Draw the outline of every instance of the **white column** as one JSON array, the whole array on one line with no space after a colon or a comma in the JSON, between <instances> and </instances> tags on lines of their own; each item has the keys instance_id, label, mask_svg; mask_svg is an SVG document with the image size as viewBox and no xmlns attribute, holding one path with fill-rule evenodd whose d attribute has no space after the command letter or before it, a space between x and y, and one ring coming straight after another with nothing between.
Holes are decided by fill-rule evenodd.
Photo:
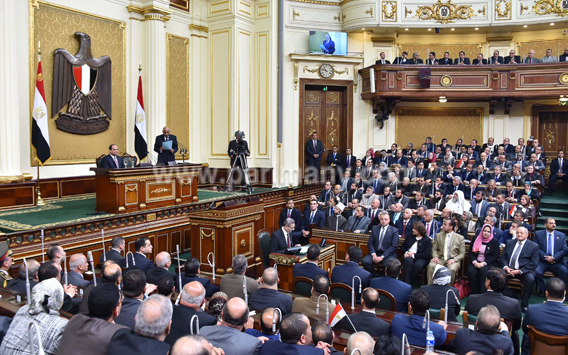
<instances>
[{"instance_id":1,"label":"white column","mask_svg":"<svg viewBox=\"0 0 568 355\"><path fill-rule=\"evenodd\" d=\"M19 17L16 12L16 0L5 0L0 2L0 184L4 183L19 182L24 180L20 167L20 138L19 119L28 119L20 116L19 108L18 85L17 69L18 63L18 59L16 55L17 26L16 22Z\"/></svg>"}]
</instances>

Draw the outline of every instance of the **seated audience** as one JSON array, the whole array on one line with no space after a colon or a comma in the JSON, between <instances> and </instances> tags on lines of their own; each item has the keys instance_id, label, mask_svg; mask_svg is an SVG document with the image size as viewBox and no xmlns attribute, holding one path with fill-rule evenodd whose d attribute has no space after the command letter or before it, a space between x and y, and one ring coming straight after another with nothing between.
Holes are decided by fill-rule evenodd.
<instances>
[{"instance_id":1,"label":"seated audience","mask_svg":"<svg viewBox=\"0 0 568 355\"><path fill-rule=\"evenodd\" d=\"M353 354L355 349L359 349L361 355L373 355L375 343L371 336L367 333L363 331L361 331L351 334L347 342L347 346L344 350L344 354L347 355Z\"/></svg>"},{"instance_id":2,"label":"seated audience","mask_svg":"<svg viewBox=\"0 0 568 355\"><path fill-rule=\"evenodd\" d=\"M267 308L261 313L260 322L260 331L253 328L246 328L245 333L253 336L257 338L260 337L265 337L269 340L280 341L280 336L279 332L281 324L281 317L279 312L275 312L275 308ZM275 330L273 330L273 323L274 321Z\"/></svg>"},{"instance_id":3,"label":"seated audience","mask_svg":"<svg viewBox=\"0 0 568 355\"><path fill-rule=\"evenodd\" d=\"M469 256L471 264L467 266L467 274L471 289L471 294L478 294L486 291L485 284L487 272L493 267L498 266L500 253L499 242L497 238L493 236L493 226L486 224L482 227L480 235L479 233L472 242L470 247Z\"/></svg>"},{"instance_id":4,"label":"seated audience","mask_svg":"<svg viewBox=\"0 0 568 355\"><path fill-rule=\"evenodd\" d=\"M456 288L450 285L451 273L448 268L438 265L437 264L433 279L433 283L430 285L425 285L420 288L428 293L431 301L430 304L430 309L440 309L445 308L446 304L448 305L448 309L447 320L457 322L457 315L459 315L461 307L459 292Z\"/></svg>"},{"instance_id":5,"label":"seated audience","mask_svg":"<svg viewBox=\"0 0 568 355\"><path fill-rule=\"evenodd\" d=\"M170 355L223 355L224 351L219 348L215 348L204 336L197 334L187 335L181 338L172 346L171 350Z\"/></svg>"},{"instance_id":6,"label":"seated audience","mask_svg":"<svg viewBox=\"0 0 568 355\"><path fill-rule=\"evenodd\" d=\"M188 283L193 281L197 281L201 283L204 287L206 291L206 297L211 297L212 295L220 290L218 286L212 284L210 278L203 278L198 276L200 273L200 261L196 258L191 258L185 261L184 272L182 276L182 287Z\"/></svg>"},{"instance_id":7,"label":"seated audience","mask_svg":"<svg viewBox=\"0 0 568 355\"><path fill-rule=\"evenodd\" d=\"M345 208L344 204L340 202L334 207L333 211L333 215L328 217L325 226L326 227L333 231L343 231L347 222L347 220L342 214Z\"/></svg>"},{"instance_id":8,"label":"seated audience","mask_svg":"<svg viewBox=\"0 0 568 355\"><path fill-rule=\"evenodd\" d=\"M262 310L270 307L279 308L282 312L283 316L291 312L293 303L291 298L288 294L280 293L278 290L279 279L277 270L271 267L264 270L261 280L261 286L258 290L253 291L248 299L248 304L251 309L258 310Z\"/></svg>"},{"instance_id":9,"label":"seated audience","mask_svg":"<svg viewBox=\"0 0 568 355\"><path fill-rule=\"evenodd\" d=\"M236 297L241 297L244 301L243 284L243 278L246 279L246 291L249 296L254 291L260 288L259 282L245 275L248 265L248 260L242 255L238 255L234 257L232 262L233 274L224 275L221 280L220 286L220 290L228 295L229 299Z\"/></svg>"},{"instance_id":10,"label":"seated audience","mask_svg":"<svg viewBox=\"0 0 568 355\"><path fill-rule=\"evenodd\" d=\"M106 266L103 266L102 274L101 278L100 283L109 283L113 284L118 287L122 284L122 272L121 267L117 264L110 260L105 261ZM90 293L94 288L94 283L85 289L83 293L83 297L79 308L79 312L84 314L88 314L88 301Z\"/></svg>"},{"instance_id":11,"label":"seated audience","mask_svg":"<svg viewBox=\"0 0 568 355\"><path fill-rule=\"evenodd\" d=\"M62 304L61 310L72 314L76 314L79 310L79 306L82 298L74 298L77 293L77 287L72 285L65 286L63 283L64 297L63 306ZM38 281L41 282L50 278L54 278L61 282L61 272L60 265L53 262L46 262L41 264L38 270Z\"/></svg>"},{"instance_id":12,"label":"seated audience","mask_svg":"<svg viewBox=\"0 0 568 355\"><path fill-rule=\"evenodd\" d=\"M451 272L452 276L451 282L452 286L456 278L456 274L460 267L461 262L465 256L465 244L464 237L454 232L454 229L457 225L454 219L449 218L444 220L441 232L437 234L433 242L432 251L432 258L428 266L427 272L428 284L432 283L432 278L435 266L438 265L446 266Z\"/></svg>"},{"instance_id":13,"label":"seated audience","mask_svg":"<svg viewBox=\"0 0 568 355\"><path fill-rule=\"evenodd\" d=\"M379 215L380 223L379 225L373 227L368 242L369 254L364 257L362 261L363 267L373 275L376 273L375 269L373 265L381 263L385 266L389 259L396 258L396 249L398 248L399 238L398 229L389 225L390 221L389 213L385 211L381 211Z\"/></svg>"},{"instance_id":14,"label":"seated audience","mask_svg":"<svg viewBox=\"0 0 568 355\"><path fill-rule=\"evenodd\" d=\"M422 223L418 222L414 222L412 225L412 234L407 235L401 247L404 259L404 282L411 285L413 280L415 280L426 267L431 259L432 243L430 238L426 237L427 233L426 229Z\"/></svg>"},{"instance_id":15,"label":"seated audience","mask_svg":"<svg viewBox=\"0 0 568 355\"><path fill-rule=\"evenodd\" d=\"M359 264L362 258L362 249L356 246L352 246L347 250L346 257L346 264L335 266L332 271L331 283L342 283L351 286L354 282L356 298L358 301L361 296L359 290L368 286L371 277L371 273L361 268ZM359 279L355 278L357 275Z\"/></svg>"},{"instance_id":16,"label":"seated audience","mask_svg":"<svg viewBox=\"0 0 568 355\"><path fill-rule=\"evenodd\" d=\"M309 246L306 256L308 260L306 263L296 263L293 267L293 278L300 277L306 277L313 280L316 276L320 274L325 276L329 278L329 273L318 266L321 250L319 245L314 244Z\"/></svg>"},{"instance_id":17,"label":"seated audience","mask_svg":"<svg viewBox=\"0 0 568 355\"><path fill-rule=\"evenodd\" d=\"M384 290L392 294L396 301L396 308L397 312L402 312L406 313L408 310L408 302L413 289L410 285L397 279L399 278L401 271L401 264L399 260L395 258L391 258L387 263L385 270L386 277L372 278L370 285L372 288Z\"/></svg>"},{"instance_id":18,"label":"seated audience","mask_svg":"<svg viewBox=\"0 0 568 355\"><path fill-rule=\"evenodd\" d=\"M283 317L280 334L281 341L268 341L263 344L260 350L260 355L288 354L323 355L324 351L317 347L309 346L312 342L312 333L309 319L303 314L295 312ZM326 345L318 345L326 348Z\"/></svg>"},{"instance_id":19,"label":"seated audience","mask_svg":"<svg viewBox=\"0 0 568 355\"><path fill-rule=\"evenodd\" d=\"M88 266L87 259L83 254L74 254L69 258L69 262L68 283L77 287L81 287L85 288L89 285L89 281L88 281L83 278L83 274L88 270Z\"/></svg>"},{"instance_id":20,"label":"seated audience","mask_svg":"<svg viewBox=\"0 0 568 355\"><path fill-rule=\"evenodd\" d=\"M311 346L317 347L324 350L326 345L327 347L326 352L329 351L329 354L333 354L338 355L342 353L333 347L333 342L335 338L335 335L331 327L327 322L323 321L318 321L311 327L312 337L312 342Z\"/></svg>"},{"instance_id":21,"label":"seated audience","mask_svg":"<svg viewBox=\"0 0 568 355\"><path fill-rule=\"evenodd\" d=\"M174 302L176 301L175 292L175 284L174 282L169 275L163 275L158 281L156 285L157 287L157 294L162 295Z\"/></svg>"},{"instance_id":22,"label":"seated audience","mask_svg":"<svg viewBox=\"0 0 568 355\"><path fill-rule=\"evenodd\" d=\"M221 320L221 316L222 310L225 304L228 300L228 296L224 293L219 291L214 294L207 305L206 313L211 315L213 316L219 321Z\"/></svg>"},{"instance_id":23,"label":"seated audience","mask_svg":"<svg viewBox=\"0 0 568 355\"><path fill-rule=\"evenodd\" d=\"M401 339L392 334L388 334L382 336L376 341L374 349L374 354L387 355L399 355L401 352L402 344Z\"/></svg>"},{"instance_id":24,"label":"seated audience","mask_svg":"<svg viewBox=\"0 0 568 355\"><path fill-rule=\"evenodd\" d=\"M381 319L376 316L375 309L380 299L380 296L377 290L371 287L368 287L363 290L361 298L361 303L362 311L359 313L353 313L344 318L337 324L339 328L352 331L364 331L374 337L379 337L390 333L390 324Z\"/></svg>"},{"instance_id":25,"label":"seated audience","mask_svg":"<svg viewBox=\"0 0 568 355\"><path fill-rule=\"evenodd\" d=\"M156 255L155 259L156 267L150 269L146 271L147 282L156 285L161 276L166 275L170 276L174 280L177 285L178 281L178 275L169 271L169 269L172 263L170 255L168 252L161 252Z\"/></svg>"},{"instance_id":26,"label":"seated audience","mask_svg":"<svg viewBox=\"0 0 568 355\"><path fill-rule=\"evenodd\" d=\"M26 293L26 269L23 261L18 268L18 278L13 279L8 282L7 288L25 295ZM31 259L26 261L28 267L27 274L30 285L30 291L38 284L38 272L40 265L36 260Z\"/></svg>"},{"instance_id":27,"label":"seated audience","mask_svg":"<svg viewBox=\"0 0 568 355\"><path fill-rule=\"evenodd\" d=\"M124 325L133 330L135 329L135 323L134 319L141 303L145 296L145 293L151 293L156 289L156 285L147 284L146 275L140 269L132 269L126 270L123 276L123 283L122 290L125 296L123 300L120 314L116 318L114 323Z\"/></svg>"},{"instance_id":28,"label":"seated audience","mask_svg":"<svg viewBox=\"0 0 568 355\"><path fill-rule=\"evenodd\" d=\"M354 233L367 233L369 226L370 222L370 218L366 217L365 214L366 208L360 205L355 209L355 215L349 217L347 224L345 226L345 231L350 231Z\"/></svg>"},{"instance_id":29,"label":"seated audience","mask_svg":"<svg viewBox=\"0 0 568 355\"><path fill-rule=\"evenodd\" d=\"M154 262L148 259L147 255L152 253L153 247L148 237L139 237L135 242L135 253L131 255L127 255L126 261L130 267L134 266L146 273L150 268L154 268L155 266Z\"/></svg>"},{"instance_id":30,"label":"seated audience","mask_svg":"<svg viewBox=\"0 0 568 355\"><path fill-rule=\"evenodd\" d=\"M299 312L305 315L310 319L310 323L313 324L318 320L327 321L326 314L328 309L330 315L335 306L330 303L327 296L330 289L329 279L322 275L318 275L313 281L311 293L312 291L311 297L296 297L293 302L292 312ZM317 309L318 302L320 306L318 312Z\"/></svg>"},{"instance_id":31,"label":"seated audience","mask_svg":"<svg viewBox=\"0 0 568 355\"><path fill-rule=\"evenodd\" d=\"M544 273L549 271L562 280L568 280L568 270L565 257L568 252L568 248L565 234L556 230L556 220L552 218L547 218L545 224L545 229L536 232L534 239L539 248L539 259L536 271L536 280L540 291L540 295L544 296L545 287L544 278Z\"/></svg>"}]
</instances>

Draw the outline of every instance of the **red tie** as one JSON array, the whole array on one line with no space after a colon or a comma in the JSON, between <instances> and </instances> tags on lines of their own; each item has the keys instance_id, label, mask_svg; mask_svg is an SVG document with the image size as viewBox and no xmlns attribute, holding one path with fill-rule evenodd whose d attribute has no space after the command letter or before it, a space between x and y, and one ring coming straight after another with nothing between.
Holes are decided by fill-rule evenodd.
<instances>
[{"instance_id":1,"label":"red tie","mask_svg":"<svg viewBox=\"0 0 568 355\"><path fill-rule=\"evenodd\" d=\"M428 222L427 227L427 236L430 236L430 225Z\"/></svg>"},{"instance_id":2,"label":"red tie","mask_svg":"<svg viewBox=\"0 0 568 355\"><path fill-rule=\"evenodd\" d=\"M512 197L512 191L509 192L509 197Z\"/></svg>"},{"instance_id":3,"label":"red tie","mask_svg":"<svg viewBox=\"0 0 568 355\"><path fill-rule=\"evenodd\" d=\"M288 248L292 247L291 246L290 243L289 234L286 234L287 244Z\"/></svg>"},{"instance_id":4,"label":"red tie","mask_svg":"<svg viewBox=\"0 0 568 355\"><path fill-rule=\"evenodd\" d=\"M290 210L288 210L288 214L287 218L290 218L291 214Z\"/></svg>"},{"instance_id":5,"label":"red tie","mask_svg":"<svg viewBox=\"0 0 568 355\"><path fill-rule=\"evenodd\" d=\"M402 235L403 239L405 236L405 229L407 224L406 220L404 223Z\"/></svg>"},{"instance_id":6,"label":"red tie","mask_svg":"<svg viewBox=\"0 0 568 355\"><path fill-rule=\"evenodd\" d=\"M373 210L372 215L371 221L373 221L375 217L375 210L374 212Z\"/></svg>"}]
</instances>

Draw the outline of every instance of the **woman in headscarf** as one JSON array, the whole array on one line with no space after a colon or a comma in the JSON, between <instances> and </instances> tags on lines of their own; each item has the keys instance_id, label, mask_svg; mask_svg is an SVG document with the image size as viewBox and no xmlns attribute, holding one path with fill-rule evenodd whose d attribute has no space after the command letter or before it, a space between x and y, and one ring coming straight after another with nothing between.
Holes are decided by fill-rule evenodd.
<instances>
[{"instance_id":1,"label":"woman in headscarf","mask_svg":"<svg viewBox=\"0 0 568 355\"><path fill-rule=\"evenodd\" d=\"M493 237L493 227L486 223L482 228L480 234L475 237L471 244L469 255L471 262L467 269L467 273L471 288L471 294L478 294L486 291L485 283L487 273L491 267L497 266L500 252L499 241Z\"/></svg>"},{"instance_id":2,"label":"woman in headscarf","mask_svg":"<svg viewBox=\"0 0 568 355\"><path fill-rule=\"evenodd\" d=\"M459 315L461 306L459 299L460 298L459 291L451 285L451 273L449 269L443 266L438 264L435 268L433 275L433 280L432 284L423 286L420 288L430 295L430 308L435 309L440 309L445 308L446 302L446 293L448 298L448 314L447 319L450 321L457 322L457 315Z\"/></svg>"},{"instance_id":3,"label":"woman in headscarf","mask_svg":"<svg viewBox=\"0 0 568 355\"><path fill-rule=\"evenodd\" d=\"M522 195L524 195L528 196L530 200L540 200L541 196L537 189L533 188L533 185L528 181L526 181L524 186L524 190L522 191Z\"/></svg>"},{"instance_id":4,"label":"woman in headscarf","mask_svg":"<svg viewBox=\"0 0 568 355\"><path fill-rule=\"evenodd\" d=\"M431 258L432 243L430 238L424 236L427 236L425 225L419 222L414 222L413 224L412 235L406 235L404 241L401 246L404 258L404 282L405 282L411 285L413 280L417 278L420 273L426 268Z\"/></svg>"},{"instance_id":5,"label":"woman in headscarf","mask_svg":"<svg viewBox=\"0 0 568 355\"><path fill-rule=\"evenodd\" d=\"M63 303L64 295L63 287L57 279L51 278L38 283L32 290L30 304L22 307L16 314L13 319L9 329L0 347L0 354L5 355L30 355L30 349L28 327L31 321L36 321L38 328L45 354L55 354L58 349L62 335L68 320L63 318L59 315L59 311Z\"/></svg>"},{"instance_id":6,"label":"woman in headscarf","mask_svg":"<svg viewBox=\"0 0 568 355\"><path fill-rule=\"evenodd\" d=\"M367 160L370 160L374 162L374 152L371 147L371 149L366 150L366 154L365 156L362 160L362 166L366 166L367 164Z\"/></svg>"},{"instance_id":7,"label":"woman in headscarf","mask_svg":"<svg viewBox=\"0 0 568 355\"><path fill-rule=\"evenodd\" d=\"M455 159L451 153L451 152L447 151L443 159L441 160L440 165L441 167L446 168L449 166L452 166L452 168L455 164Z\"/></svg>"},{"instance_id":8,"label":"woman in headscarf","mask_svg":"<svg viewBox=\"0 0 568 355\"><path fill-rule=\"evenodd\" d=\"M453 196L446 204L446 208L449 208L452 212L457 213L461 215L465 211L470 209L470 205L468 201L465 200L463 192L461 190L457 190L459 191L454 192Z\"/></svg>"},{"instance_id":9,"label":"woman in headscarf","mask_svg":"<svg viewBox=\"0 0 568 355\"><path fill-rule=\"evenodd\" d=\"M217 318L218 321L220 321L222 312L224 306L228 300L228 297L226 293L222 292L219 291L212 295L212 296L208 304L206 313L211 315Z\"/></svg>"}]
</instances>

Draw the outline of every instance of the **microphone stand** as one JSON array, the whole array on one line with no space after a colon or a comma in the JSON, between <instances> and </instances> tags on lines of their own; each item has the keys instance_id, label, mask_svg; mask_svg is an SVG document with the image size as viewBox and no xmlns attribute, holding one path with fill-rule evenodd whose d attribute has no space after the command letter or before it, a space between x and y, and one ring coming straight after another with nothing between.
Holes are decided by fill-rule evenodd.
<instances>
[{"instance_id":1,"label":"microphone stand","mask_svg":"<svg viewBox=\"0 0 568 355\"><path fill-rule=\"evenodd\" d=\"M409 355L411 354L410 347L406 333L403 333L402 340L402 342L401 355Z\"/></svg>"},{"instance_id":2,"label":"microphone stand","mask_svg":"<svg viewBox=\"0 0 568 355\"><path fill-rule=\"evenodd\" d=\"M246 276L243 275L243 291L245 303L248 305L248 297L246 283Z\"/></svg>"},{"instance_id":3,"label":"microphone stand","mask_svg":"<svg viewBox=\"0 0 568 355\"><path fill-rule=\"evenodd\" d=\"M36 355L36 351L33 339L33 333L35 330L35 334L37 339L38 346L37 351L37 355L45 355L45 354L42 343L38 325L36 321L35 320L31 320L28 327L29 342L30 348L30 354L32 355Z\"/></svg>"},{"instance_id":4,"label":"microphone stand","mask_svg":"<svg viewBox=\"0 0 568 355\"><path fill-rule=\"evenodd\" d=\"M199 334L199 319L197 314L194 314L190 320L190 334ZM195 330L194 329L194 319L196 320L197 326Z\"/></svg>"},{"instance_id":5,"label":"microphone stand","mask_svg":"<svg viewBox=\"0 0 568 355\"><path fill-rule=\"evenodd\" d=\"M448 305L448 296L449 292L453 292L451 293L453 294L455 299L458 304L460 303L457 297L452 289L448 289L446 293L445 306L445 311L444 322L447 323L448 311L449 310Z\"/></svg>"},{"instance_id":6,"label":"microphone stand","mask_svg":"<svg viewBox=\"0 0 568 355\"><path fill-rule=\"evenodd\" d=\"M325 297L326 303L326 319L325 317L326 322L328 322L329 316L329 305L328 296L325 294L321 294L318 296L318 300L316 308L316 314L319 314L319 308L320 300L322 296Z\"/></svg>"},{"instance_id":7,"label":"microphone stand","mask_svg":"<svg viewBox=\"0 0 568 355\"><path fill-rule=\"evenodd\" d=\"M68 278L67 269L66 256L65 256L61 259L60 260L60 264L62 260L64 264L63 270L64 272L64 281L66 288L68 285Z\"/></svg>"},{"instance_id":8,"label":"microphone stand","mask_svg":"<svg viewBox=\"0 0 568 355\"><path fill-rule=\"evenodd\" d=\"M352 292L351 308L354 309L355 307L355 282L354 284L355 278L359 279L359 292L361 295L361 279L358 275L354 275L352 279Z\"/></svg>"},{"instance_id":9,"label":"microphone stand","mask_svg":"<svg viewBox=\"0 0 568 355\"><path fill-rule=\"evenodd\" d=\"M273 313L272 328L272 332L276 332L276 320L275 315L277 310L280 316L280 321L282 318L282 313L280 309L278 308L274 308Z\"/></svg>"},{"instance_id":10,"label":"microphone stand","mask_svg":"<svg viewBox=\"0 0 568 355\"><path fill-rule=\"evenodd\" d=\"M24 267L25 265L26 279L26 284L25 282L26 290L27 303L29 306L31 301L30 294L30 285L28 271L28 267L25 257L23 260Z\"/></svg>"},{"instance_id":11,"label":"microphone stand","mask_svg":"<svg viewBox=\"0 0 568 355\"><path fill-rule=\"evenodd\" d=\"M93 259L92 252L90 251L88 251L88 259L90 264L93 272L93 279L94 285L96 288L97 284L96 279L96 274Z\"/></svg>"},{"instance_id":12,"label":"microphone stand","mask_svg":"<svg viewBox=\"0 0 568 355\"><path fill-rule=\"evenodd\" d=\"M106 262L106 254L104 240L104 229L101 229L102 242L103 252L103 262Z\"/></svg>"},{"instance_id":13,"label":"microphone stand","mask_svg":"<svg viewBox=\"0 0 568 355\"><path fill-rule=\"evenodd\" d=\"M212 252L210 252L207 257L207 260L209 264L212 268L212 280L215 281L215 254ZM212 260L209 259L210 256L212 256Z\"/></svg>"},{"instance_id":14,"label":"microphone stand","mask_svg":"<svg viewBox=\"0 0 568 355\"><path fill-rule=\"evenodd\" d=\"M427 324L427 334L430 330L430 315L429 310L426 310L426 311L423 322L422 329L426 329L425 328Z\"/></svg>"},{"instance_id":15,"label":"microphone stand","mask_svg":"<svg viewBox=\"0 0 568 355\"><path fill-rule=\"evenodd\" d=\"M135 262L134 256L132 252L130 251L129 250L126 254L126 268L130 267L129 266L128 261L128 255L130 254L132 257L132 262L134 267L136 265Z\"/></svg>"},{"instance_id":16,"label":"microphone stand","mask_svg":"<svg viewBox=\"0 0 568 355\"><path fill-rule=\"evenodd\" d=\"M178 283L179 283L178 287L181 295L182 283L181 269L180 260L180 251L179 244L177 244L176 247L177 251L178 269Z\"/></svg>"},{"instance_id":17,"label":"microphone stand","mask_svg":"<svg viewBox=\"0 0 568 355\"><path fill-rule=\"evenodd\" d=\"M44 229L41 229L41 237L42 253L42 263L45 263L45 259L44 242Z\"/></svg>"}]
</instances>

